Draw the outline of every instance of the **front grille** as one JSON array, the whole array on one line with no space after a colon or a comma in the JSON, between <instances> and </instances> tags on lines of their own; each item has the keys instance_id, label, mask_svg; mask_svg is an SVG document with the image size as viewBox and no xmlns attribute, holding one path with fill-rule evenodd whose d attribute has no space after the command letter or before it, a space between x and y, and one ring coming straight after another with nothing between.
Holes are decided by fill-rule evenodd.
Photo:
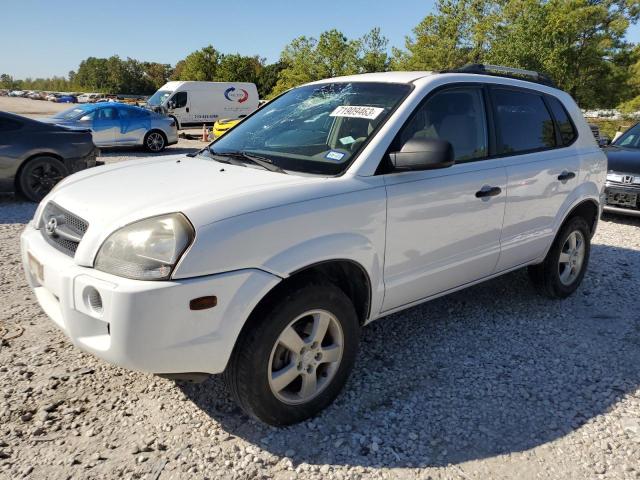
<instances>
[{"instance_id":1,"label":"front grille","mask_svg":"<svg viewBox=\"0 0 640 480\"><path fill-rule=\"evenodd\" d=\"M88 222L60 207L53 202L49 202L45 207L42 215L39 227L44 238L48 243L69 256L74 256L78 246L89 226Z\"/></svg>"}]
</instances>

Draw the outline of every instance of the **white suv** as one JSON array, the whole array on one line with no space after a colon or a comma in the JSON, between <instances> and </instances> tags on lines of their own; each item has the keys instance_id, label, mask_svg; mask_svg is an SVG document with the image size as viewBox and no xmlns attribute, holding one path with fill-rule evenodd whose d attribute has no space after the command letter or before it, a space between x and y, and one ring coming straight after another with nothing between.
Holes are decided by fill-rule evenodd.
<instances>
[{"instance_id":1,"label":"white suv","mask_svg":"<svg viewBox=\"0 0 640 480\"><path fill-rule=\"evenodd\" d=\"M475 66L452 73L398 72L360 75L319 81L290 90L243 120L238 126L197 154L138 160L85 170L65 179L43 201L21 238L26 275L42 308L77 346L107 361L131 369L168 375L223 372L233 396L248 414L275 426L307 419L331 403L343 387L356 358L360 328L370 321L527 265L534 283L547 295L562 299L576 290L584 275L599 214L607 162L574 101L537 73Z\"/></svg>"}]
</instances>

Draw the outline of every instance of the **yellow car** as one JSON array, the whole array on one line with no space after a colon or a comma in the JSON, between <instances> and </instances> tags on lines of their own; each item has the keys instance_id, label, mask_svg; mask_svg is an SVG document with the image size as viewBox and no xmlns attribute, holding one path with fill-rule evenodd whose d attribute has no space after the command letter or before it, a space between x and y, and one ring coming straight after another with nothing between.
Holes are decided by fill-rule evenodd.
<instances>
[{"instance_id":1,"label":"yellow car","mask_svg":"<svg viewBox=\"0 0 640 480\"><path fill-rule=\"evenodd\" d=\"M232 128L240 122L243 118L239 118L235 119L222 119L215 122L212 129L213 138L216 139L223 135Z\"/></svg>"}]
</instances>

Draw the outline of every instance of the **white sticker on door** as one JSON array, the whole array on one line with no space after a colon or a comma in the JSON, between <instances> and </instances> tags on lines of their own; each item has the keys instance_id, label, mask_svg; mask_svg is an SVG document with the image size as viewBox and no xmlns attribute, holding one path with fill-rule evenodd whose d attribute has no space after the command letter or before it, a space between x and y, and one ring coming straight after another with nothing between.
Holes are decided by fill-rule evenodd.
<instances>
[{"instance_id":1,"label":"white sticker on door","mask_svg":"<svg viewBox=\"0 0 640 480\"><path fill-rule=\"evenodd\" d=\"M335 117L339 117L360 118L372 120L378 117L384 110L384 108L376 107L348 105L350 106L338 106L329 116Z\"/></svg>"}]
</instances>

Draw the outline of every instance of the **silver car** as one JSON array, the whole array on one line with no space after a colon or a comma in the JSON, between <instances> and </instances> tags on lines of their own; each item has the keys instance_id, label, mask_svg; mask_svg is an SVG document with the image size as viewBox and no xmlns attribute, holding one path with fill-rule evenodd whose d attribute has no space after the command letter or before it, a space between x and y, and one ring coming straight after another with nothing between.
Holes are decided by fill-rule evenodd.
<instances>
[{"instance_id":1,"label":"silver car","mask_svg":"<svg viewBox=\"0 0 640 480\"><path fill-rule=\"evenodd\" d=\"M102 147L129 146L144 146L149 152L161 152L166 146L178 143L177 128L174 119L149 111L143 108L119 103L79 104L53 116L40 120L46 122L74 128L91 129L95 146Z\"/></svg>"}]
</instances>

